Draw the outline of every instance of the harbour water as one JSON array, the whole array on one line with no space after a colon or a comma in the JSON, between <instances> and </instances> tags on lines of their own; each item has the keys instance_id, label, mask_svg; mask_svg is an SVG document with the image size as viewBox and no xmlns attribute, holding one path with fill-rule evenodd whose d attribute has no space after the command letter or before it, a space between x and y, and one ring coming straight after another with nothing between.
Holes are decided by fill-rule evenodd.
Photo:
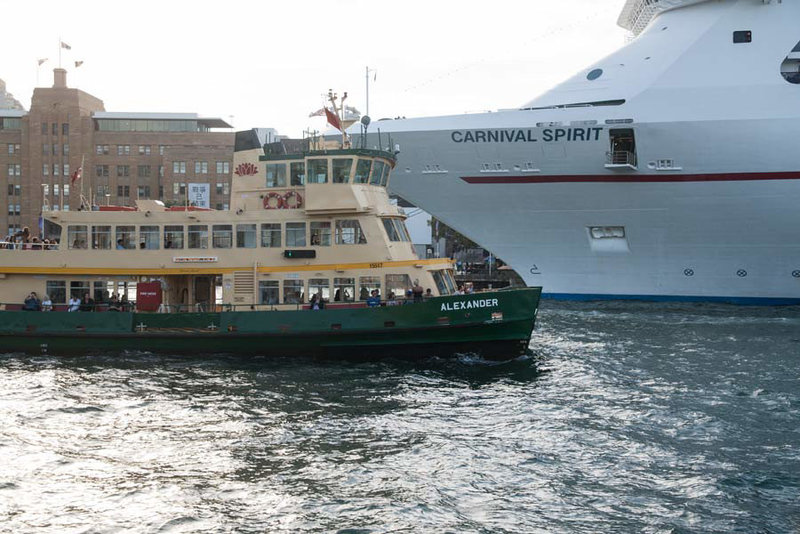
<instances>
[{"instance_id":1,"label":"harbour water","mask_svg":"<svg viewBox=\"0 0 800 534\"><path fill-rule=\"evenodd\" d=\"M517 532L780 533L800 531L800 311L796 308L742 308L719 305L631 303L563 303L544 301L533 341L533 356L496 364L474 358L333 362L312 360L172 357L138 353L58 359L5 353L0 359L0 532Z\"/></svg>"}]
</instances>

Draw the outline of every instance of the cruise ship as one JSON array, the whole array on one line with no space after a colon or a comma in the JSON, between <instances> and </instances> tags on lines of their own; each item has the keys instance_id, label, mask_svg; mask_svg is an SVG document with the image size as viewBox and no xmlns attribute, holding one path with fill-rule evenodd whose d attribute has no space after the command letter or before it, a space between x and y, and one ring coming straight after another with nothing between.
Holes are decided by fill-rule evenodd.
<instances>
[{"instance_id":1,"label":"cruise ship","mask_svg":"<svg viewBox=\"0 0 800 534\"><path fill-rule=\"evenodd\" d=\"M368 126L368 144L393 147L399 157L392 192L419 206L503 259L531 285L544 286L544 297L568 299L628 299L731 302L745 304L800 304L800 4L799 0L627 0L618 23L631 32L631 40L619 50L519 108L488 113L378 121Z\"/></svg>"}]
</instances>

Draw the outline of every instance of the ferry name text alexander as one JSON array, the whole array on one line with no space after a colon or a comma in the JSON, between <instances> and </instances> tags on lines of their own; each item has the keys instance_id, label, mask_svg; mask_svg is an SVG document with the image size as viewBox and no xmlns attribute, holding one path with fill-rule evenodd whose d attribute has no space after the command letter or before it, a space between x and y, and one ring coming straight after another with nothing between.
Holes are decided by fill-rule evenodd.
<instances>
[{"instance_id":1,"label":"ferry name text alexander","mask_svg":"<svg viewBox=\"0 0 800 534\"><path fill-rule=\"evenodd\" d=\"M480 300L459 301L448 303L442 303L441 307L441 311L453 311L457 310L481 308L494 307L498 307L498 299L478 299Z\"/></svg>"},{"instance_id":2,"label":"ferry name text alexander","mask_svg":"<svg viewBox=\"0 0 800 534\"><path fill-rule=\"evenodd\" d=\"M492 130L456 130L451 133L451 140L456 143L485 143L538 142L539 138L534 129L494 129ZM586 128L546 128L541 130L541 141L550 142L599 141L603 127L588 127Z\"/></svg>"}]
</instances>

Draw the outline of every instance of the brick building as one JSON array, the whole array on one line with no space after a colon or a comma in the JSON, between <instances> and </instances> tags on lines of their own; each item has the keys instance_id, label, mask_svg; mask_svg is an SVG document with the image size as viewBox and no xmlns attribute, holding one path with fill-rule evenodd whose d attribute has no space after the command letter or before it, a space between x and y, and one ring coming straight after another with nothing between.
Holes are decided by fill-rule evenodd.
<instances>
[{"instance_id":1,"label":"brick building","mask_svg":"<svg viewBox=\"0 0 800 534\"><path fill-rule=\"evenodd\" d=\"M38 233L39 218L41 211L79 209L82 203L133 205L137 198L157 199L176 204L206 202L210 208L224 209L228 207L235 133L211 130L232 128L225 121L215 118L203 118L191 113L136 113L106 112L101 100L78 89L67 88L65 69L54 69L54 84L52 88L35 88L28 112L5 91L5 85L0 81L0 194L7 199L7 209L0 208L0 238L27 225L34 234ZM80 167L82 179L73 181L71 177Z\"/></svg>"}]
</instances>

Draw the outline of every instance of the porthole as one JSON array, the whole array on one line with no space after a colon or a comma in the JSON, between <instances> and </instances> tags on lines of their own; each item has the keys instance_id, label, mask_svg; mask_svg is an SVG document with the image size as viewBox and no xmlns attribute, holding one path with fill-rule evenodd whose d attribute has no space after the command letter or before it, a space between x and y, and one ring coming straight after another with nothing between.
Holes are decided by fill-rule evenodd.
<instances>
[{"instance_id":1,"label":"porthole","mask_svg":"<svg viewBox=\"0 0 800 534\"><path fill-rule=\"evenodd\" d=\"M599 68L590 71L587 75L587 79L591 81L598 79L603 74L603 70Z\"/></svg>"}]
</instances>

